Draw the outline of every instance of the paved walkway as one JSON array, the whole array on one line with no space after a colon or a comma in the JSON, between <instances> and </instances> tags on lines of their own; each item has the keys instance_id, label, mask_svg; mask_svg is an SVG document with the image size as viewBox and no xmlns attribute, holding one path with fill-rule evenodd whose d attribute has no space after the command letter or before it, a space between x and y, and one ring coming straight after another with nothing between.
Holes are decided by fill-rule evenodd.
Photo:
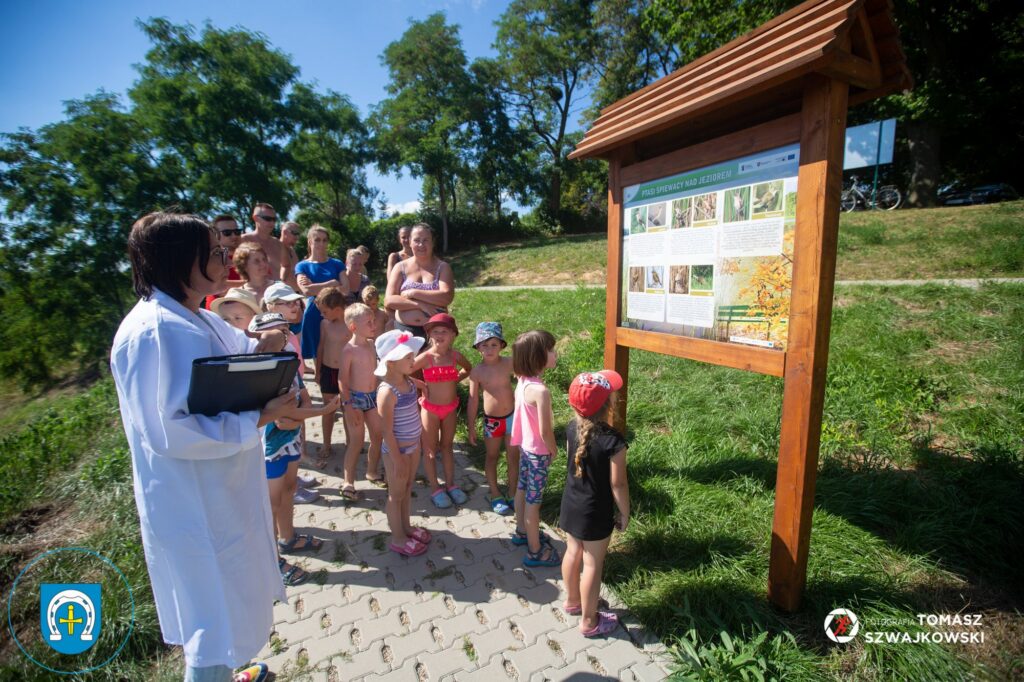
<instances>
[{"instance_id":1,"label":"paved walkway","mask_svg":"<svg viewBox=\"0 0 1024 682\"><path fill-rule=\"evenodd\" d=\"M327 682L374 680L485 682L586 679L661 680L667 676L665 648L647 633L608 590L602 591L623 625L607 639L587 640L578 633L578 617L565 616L560 607L564 599L559 568L525 569L521 563L523 551L507 541L515 521L493 514L485 501L486 485L482 472L474 470L456 444L456 459L462 487L471 496L465 508L437 511L429 501L426 485L414 486L413 523L428 528L435 537L427 554L408 559L386 549L389 537L384 508L386 492L364 482L365 453L357 475L363 500L350 504L339 497L344 435L340 419L333 433L333 454L326 472L320 472L322 498L311 504L296 505L295 519L298 532L312 532L328 541L318 554L297 561L314 576L308 583L288 590L288 602L276 604L274 634L261 656L281 680L306 679ZM311 443L322 443L319 419L307 421L307 436ZM564 550L558 531L548 528L560 552ZM287 555L291 561L305 555Z\"/></svg>"},{"instance_id":2,"label":"paved walkway","mask_svg":"<svg viewBox=\"0 0 1024 682\"><path fill-rule=\"evenodd\" d=\"M834 282L838 286L856 286L863 285L886 286L922 286L927 285L956 286L976 289L987 283L1015 283L1024 284L1024 278L989 278L967 279L908 279L886 280L847 280ZM476 287L461 287L460 290L496 291L535 290L555 291L562 290L572 290L578 287L587 288L605 288L605 284L575 284L569 285L503 285Z\"/></svg>"}]
</instances>

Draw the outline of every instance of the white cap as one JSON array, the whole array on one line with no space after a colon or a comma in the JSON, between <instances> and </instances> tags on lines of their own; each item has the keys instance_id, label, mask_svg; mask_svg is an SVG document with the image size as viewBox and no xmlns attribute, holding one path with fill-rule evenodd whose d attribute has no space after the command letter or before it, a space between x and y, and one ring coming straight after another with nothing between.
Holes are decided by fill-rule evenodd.
<instances>
[{"instance_id":1,"label":"white cap","mask_svg":"<svg viewBox=\"0 0 1024 682\"><path fill-rule=\"evenodd\" d=\"M403 358L410 354L414 355L419 352L425 342L423 338L412 335L408 332L400 330L391 330L378 337L375 342L375 347L379 362L374 374L379 377L384 377L387 372L387 362Z\"/></svg>"},{"instance_id":2,"label":"white cap","mask_svg":"<svg viewBox=\"0 0 1024 682\"><path fill-rule=\"evenodd\" d=\"M287 301L299 300L304 297L300 294L296 293L288 284L278 281L268 286L264 292L263 301L268 304L273 301L278 301L282 300Z\"/></svg>"}]
</instances>

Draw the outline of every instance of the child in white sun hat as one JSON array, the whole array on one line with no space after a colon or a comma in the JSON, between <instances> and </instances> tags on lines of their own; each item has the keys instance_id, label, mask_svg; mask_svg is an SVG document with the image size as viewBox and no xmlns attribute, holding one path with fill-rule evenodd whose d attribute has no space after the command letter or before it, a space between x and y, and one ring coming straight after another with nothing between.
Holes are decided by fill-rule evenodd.
<instances>
[{"instance_id":1,"label":"child in white sun hat","mask_svg":"<svg viewBox=\"0 0 1024 682\"><path fill-rule=\"evenodd\" d=\"M432 536L426 529L412 527L410 519L411 495L415 472L419 464L422 427L419 409L417 388L410 377L415 358L426 340L401 330L393 330L380 335L375 341L375 348L379 361L374 374L382 379L377 392L378 410L383 422L383 435L382 452L388 484L388 496L385 508L392 536L389 549L405 556L416 556L425 553Z\"/></svg>"}]
</instances>

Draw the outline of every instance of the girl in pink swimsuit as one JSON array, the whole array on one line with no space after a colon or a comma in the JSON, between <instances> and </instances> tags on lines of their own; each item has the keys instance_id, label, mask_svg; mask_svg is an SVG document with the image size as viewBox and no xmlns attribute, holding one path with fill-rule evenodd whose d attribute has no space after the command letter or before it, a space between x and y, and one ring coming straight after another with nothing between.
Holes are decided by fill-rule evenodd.
<instances>
[{"instance_id":1,"label":"girl in pink swimsuit","mask_svg":"<svg viewBox=\"0 0 1024 682\"><path fill-rule=\"evenodd\" d=\"M451 346L458 332L454 318L445 312L430 317L424 328L431 341L426 350L417 357L414 369L421 370L426 388L425 394L419 401L422 408L423 432L423 446L427 479L434 489L430 499L439 508L449 508L453 504L463 505L467 500L467 496L455 482L453 445L456 427L456 412L459 403L456 386L469 375L472 367L468 360ZM446 486L442 486L438 480L436 459L441 454Z\"/></svg>"}]
</instances>

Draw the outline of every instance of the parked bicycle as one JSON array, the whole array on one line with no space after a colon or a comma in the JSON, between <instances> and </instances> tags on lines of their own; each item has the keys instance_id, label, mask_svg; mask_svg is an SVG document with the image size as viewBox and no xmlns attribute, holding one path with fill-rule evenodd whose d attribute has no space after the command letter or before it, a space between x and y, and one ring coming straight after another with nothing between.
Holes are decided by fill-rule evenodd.
<instances>
[{"instance_id":1,"label":"parked bicycle","mask_svg":"<svg viewBox=\"0 0 1024 682\"><path fill-rule=\"evenodd\" d=\"M849 212L860 209L893 210L899 207L902 202L902 195L894 185L886 185L878 188L874 195L870 184L858 181L858 176L853 175L849 186L842 191L840 205L842 211Z\"/></svg>"}]
</instances>

